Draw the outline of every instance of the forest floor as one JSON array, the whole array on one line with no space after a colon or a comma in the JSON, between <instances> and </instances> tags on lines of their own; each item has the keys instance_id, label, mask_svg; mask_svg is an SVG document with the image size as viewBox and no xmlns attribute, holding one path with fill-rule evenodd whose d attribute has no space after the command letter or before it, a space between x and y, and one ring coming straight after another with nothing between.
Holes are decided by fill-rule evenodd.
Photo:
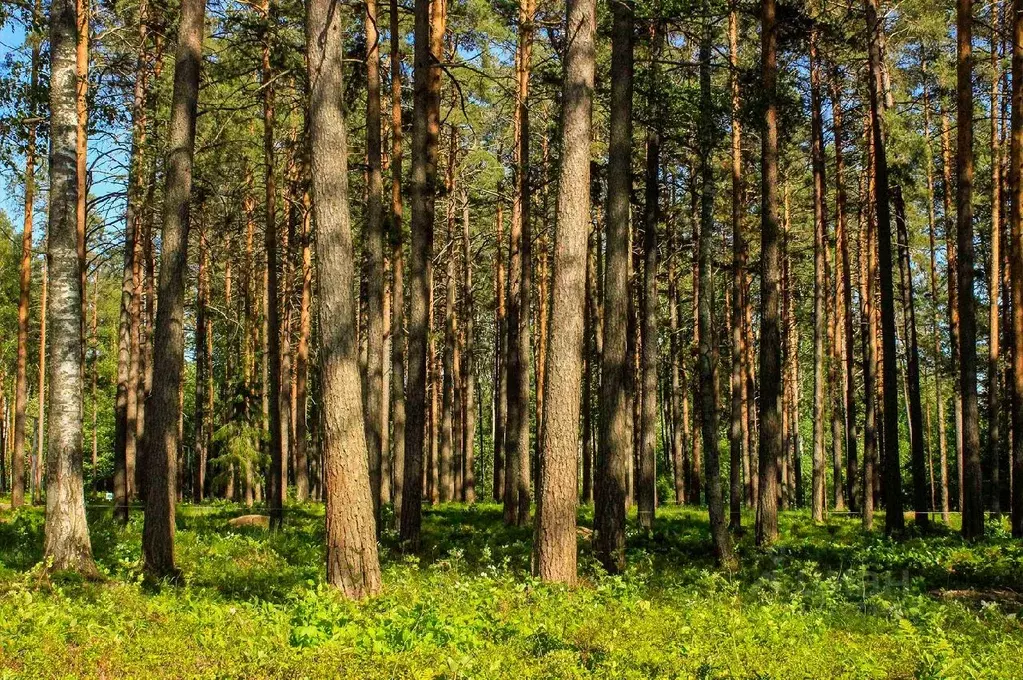
<instances>
[{"instance_id":1,"label":"forest floor","mask_svg":"<svg viewBox=\"0 0 1023 680\"><path fill-rule=\"evenodd\" d=\"M179 505L176 554L184 575L184 585L144 585L140 570L141 513L124 529L115 526L107 507L90 508L91 545L106 580L89 584L68 576L45 578L39 565L43 535L43 509L30 507L11 514L7 500L0 503L0 677L105 678L676 678L1020 678L1023 671L1023 546L992 521L987 540L969 546L947 527L893 542L876 533L864 534L856 519L836 518L816 527L804 512L783 513L781 541L767 551L754 549L749 531L738 540L741 570L731 577L714 570L705 510L671 507L659 509L654 533L647 535L630 526L627 573L614 577L604 575L589 556L588 531L580 531L580 585L572 589L543 585L528 575L530 530L503 527L499 505L444 505L426 510L422 555L400 557L391 531L382 538L384 593L360 605L338 598L324 583L322 505L288 506L285 530L274 535L259 527L231 528L228 519L251 511L232 504ZM590 526L590 509L583 509L580 523Z\"/></svg>"}]
</instances>

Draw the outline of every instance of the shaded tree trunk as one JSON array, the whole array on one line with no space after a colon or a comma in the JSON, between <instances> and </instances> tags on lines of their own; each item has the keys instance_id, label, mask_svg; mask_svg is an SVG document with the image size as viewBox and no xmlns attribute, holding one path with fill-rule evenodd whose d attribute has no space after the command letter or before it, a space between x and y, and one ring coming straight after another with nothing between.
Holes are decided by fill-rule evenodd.
<instances>
[{"instance_id":1,"label":"shaded tree trunk","mask_svg":"<svg viewBox=\"0 0 1023 680\"><path fill-rule=\"evenodd\" d=\"M810 32L809 47L811 94L811 159L813 179L814 226L814 381L812 474L811 495L811 516L814 522L823 522L826 511L825 446L825 359L826 324L825 303L827 283L826 260L827 244L826 187L823 130L820 60L818 49L818 31L814 29Z\"/></svg>"},{"instance_id":2,"label":"shaded tree trunk","mask_svg":"<svg viewBox=\"0 0 1023 680\"><path fill-rule=\"evenodd\" d=\"M402 124L401 83L401 41L397 0L389 1L391 91L391 184L390 251L392 281L391 362L391 425L393 496L395 518L401 518L404 495L405 431L405 344L406 340L404 324L405 319L402 180L403 146L404 136Z\"/></svg>"}]
</instances>

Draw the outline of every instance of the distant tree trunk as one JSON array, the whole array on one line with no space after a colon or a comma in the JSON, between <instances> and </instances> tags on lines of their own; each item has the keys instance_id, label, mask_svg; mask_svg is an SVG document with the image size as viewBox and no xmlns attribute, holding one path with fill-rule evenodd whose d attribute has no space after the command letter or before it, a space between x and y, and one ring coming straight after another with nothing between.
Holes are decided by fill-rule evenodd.
<instances>
[{"instance_id":1,"label":"distant tree trunk","mask_svg":"<svg viewBox=\"0 0 1023 680\"><path fill-rule=\"evenodd\" d=\"M882 127L882 98L884 91L880 46L882 28L878 16L878 0L865 0L868 31L868 53L870 68L868 83L873 150L873 168L876 197L877 241L880 280L882 353L883 391L885 494L885 530L888 535L902 531L904 527L898 429L898 392L894 387L897 383L896 331L891 238L891 221L889 199L889 180L884 131Z\"/></svg>"},{"instance_id":2,"label":"distant tree trunk","mask_svg":"<svg viewBox=\"0 0 1023 680\"><path fill-rule=\"evenodd\" d=\"M929 509L927 497L926 458L924 447L923 413L920 388L920 373L911 263L909 248L909 235L901 187L896 184L893 188L893 200L895 208L895 218L899 242L899 258L902 284L902 297L904 321L903 341L906 345L909 417L911 446L911 466L913 482L915 521L923 526L927 526L929 522Z\"/></svg>"},{"instance_id":3,"label":"distant tree trunk","mask_svg":"<svg viewBox=\"0 0 1023 680\"><path fill-rule=\"evenodd\" d=\"M658 245L657 230L660 219L660 151L661 143L659 123L655 117L654 123L648 125L646 135L646 172L642 251L643 257L643 275L641 291L641 380L642 384L639 471L637 487L638 515L640 526L648 530L653 528L656 504L657 388L659 343L658 338L658 312L660 305L657 282L658 260ZM660 20L655 18L655 23L652 49L655 56L651 65L650 86L651 110L658 111L656 101L660 87L660 70L656 62L661 50L663 31Z\"/></svg>"},{"instance_id":4,"label":"distant tree trunk","mask_svg":"<svg viewBox=\"0 0 1023 680\"><path fill-rule=\"evenodd\" d=\"M731 571L737 567L726 522L720 476L719 447L719 394L717 332L714 323L715 296L712 263L712 244L715 237L713 215L715 188L711 159L714 147L715 127L712 117L710 68L713 33L710 19L705 17L699 52L700 68L701 114L699 122L701 191L700 236L698 245L699 271L698 324L700 341L698 347L698 371L703 448L706 460L706 494L715 556L719 565ZM709 4L704 2L704 11L709 13Z\"/></svg>"},{"instance_id":5,"label":"distant tree trunk","mask_svg":"<svg viewBox=\"0 0 1023 680\"><path fill-rule=\"evenodd\" d=\"M353 295L355 268L348 200L347 135L342 103L343 84L344 27L341 14L335 11L332 0L311 0L307 7L306 28L308 74L310 86L309 127L314 218L319 233L316 242L319 275L320 361L324 418L324 442L327 506L326 533L328 582L352 599L375 595L380 590L380 571L375 533L357 358L357 341L354 326L357 304Z\"/></svg>"},{"instance_id":6,"label":"distant tree trunk","mask_svg":"<svg viewBox=\"0 0 1023 680\"><path fill-rule=\"evenodd\" d=\"M86 518L83 489L82 412L82 292L75 213L78 189L75 179L76 129L77 118L75 102L77 10L72 0L54 0L50 7L50 139L49 168L50 196L48 240L50 300L47 312L50 329L49 396L46 514L43 560L49 570L78 572L86 576L96 576Z\"/></svg>"},{"instance_id":7,"label":"distant tree trunk","mask_svg":"<svg viewBox=\"0 0 1023 680\"><path fill-rule=\"evenodd\" d=\"M40 296L40 330L38 352L38 384L37 391L38 407L36 453L31 472L32 504L40 504L42 500L42 468L44 460L45 430L49 427L46 418L47 341L49 276L49 269L48 258L44 258L42 272L42 288ZM49 251L49 234L46 235L44 250Z\"/></svg>"},{"instance_id":8,"label":"distant tree trunk","mask_svg":"<svg viewBox=\"0 0 1023 680\"><path fill-rule=\"evenodd\" d=\"M676 504L684 504L686 500L686 482L685 478L687 435L688 407L683 414L683 404L687 404L685 387L683 383L681 348L680 340L677 260L678 256L678 227L673 223L670 230L672 241L668 263L669 346L671 355L670 368L670 389L672 396L672 416L675 426L671 442L671 451L675 497Z\"/></svg>"},{"instance_id":9,"label":"distant tree trunk","mask_svg":"<svg viewBox=\"0 0 1023 680\"><path fill-rule=\"evenodd\" d=\"M503 201L499 198L496 205L495 236L495 268L494 272L495 292L495 363L493 396L494 412L493 456L494 464L492 497L494 501L500 501L504 498L505 480L505 463L504 458L506 430L507 388L507 325L505 305L506 290L505 279L505 266L503 258L504 228Z\"/></svg>"},{"instance_id":10,"label":"distant tree trunk","mask_svg":"<svg viewBox=\"0 0 1023 680\"><path fill-rule=\"evenodd\" d=\"M632 0L622 0L613 4L610 124L607 203L606 258L603 285L603 342L599 405L599 427L594 528L596 533L594 546L597 557L609 572L616 573L624 569L625 547L625 515L627 472L633 449L633 429L630 416L632 405L626 390L628 367L628 302L629 296L631 159L632 131L633 13Z\"/></svg>"},{"instance_id":11,"label":"distant tree trunk","mask_svg":"<svg viewBox=\"0 0 1023 680\"><path fill-rule=\"evenodd\" d=\"M198 281L196 304L195 337L195 360L196 370L193 426L195 431L193 483L193 500L197 503L202 502L204 495L206 462L208 451L208 440L205 390L208 377L205 373L208 359L206 355L208 333L207 307L209 299L208 247L204 216L199 214L200 227L198 237L199 246Z\"/></svg>"},{"instance_id":12,"label":"distant tree trunk","mask_svg":"<svg viewBox=\"0 0 1023 680\"><path fill-rule=\"evenodd\" d=\"M1011 279L1012 334L1013 339L1012 360L1013 395L1012 406L1012 535L1017 538L1023 537L1023 182L1020 169L1023 162L1023 0L1012 0L1012 100L1010 162L1010 207L1011 255L1010 259Z\"/></svg>"},{"instance_id":13,"label":"distant tree trunk","mask_svg":"<svg viewBox=\"0 0 1023 680\"><path fill-rule=\"evenodd\" d=\"M392 277L391 398L393 500L395 517L400 518L402 513L405 458L405 380L404 277L402 177L403 165L403 141L401 89L401 40L397 0L389 0L391 93L391 193L390 252Z\"/></svg>"},{"instance_id":14,"label":"distant tree trunk","mask_svg":"<svg viewBox=\"0 0 1023 680\"><path fill-rule=\"evenodd\" d=\"M858 465L857 457L854 343L852 295L851 258L847 221L847 198L844 175L842 89L840 72L835 68L832 77L832 119L835 153L836 223L836 311L838 315L837 330L843 334L840 359L841 363L844 416L843 424L846 454L845 495L850 511L856 512L859 506L857 501L856 484Z\"/></svg>"},{"instance_id":15,"label":"distant tree trunk","mask_svg":"<svg viewBox=\"0 0 1023 680\"><path fill-rule=\"evenodd\" d=\"M595 223L589 232L587 242L585 316L583 360L582 431L583 431L581 497L583 505L593 502L594 480L595 427L594 418L593 387L599 360L596 349L597 301L596 260L594 251L599 237L598 227Z\"/></svg>"},{"instance_id":16,"label":"distant tree trunk","mask_svg":"<svg viewBox=\"0 0 1023 680\"><path fill-rule=\"evenodd\" d=\"M19 268L19 291L14 423L11 463L12 480L11 497L12 509L24 504L25 487L26 413L28 394L27 362L28 356L28 326L30 321L32 244L35 190L36 142L37 131L34 123L28 126L25 157L24 194L24 213L21 256ZM36 110L34 97L39 88L40 38L34 38L32 44L29 91L33 96L30 112L35 118ZM33 25L39 22L42 14L40 0L34 0L32 16Z\"/></svg>"},{"instance_id":17,"label":"distant tree trunk","mask_svg":"<svg viewBox=\"0 0 1023 680\"><path fill-rule=\"evenodd\" d=\"M999 3L991 3L991 96L990 101L991 123L991 223L989 297L989 347L987 379L988 417L988 463L990 467L990 506L994 516L1000 516L1001 507L1000 470L1002 442L1000 426L1004 404L1002 400L999 378L1000 366L999 308L1002 222L1002 153L1000 147L999 117L1000 97L999 87L1001 75L998 33L1000 29Z\"/></svg>"},{"instance_id":18,"label":"distant tree trunk","mask_svg":"<svg viewBox=\"0 0 1023 680\"><path fill-rule=\"evenodd\" d=\"M384 290L382 182L381 162L382 158L381 125L380 43L376 0L366 0L366 70L367 74L366 149L368 164L365 221L363 241L366 280L367 361L365 401L366 433L374 512L378 525L380 520L383 451L381 447L383 429L386 425L382 419L384 392L383 385L384 365L383 304Z\"/></svg>"},{"instance_id":19,"label":"distant tree trunk","mask_svg":"<svg viewBox=\"0 0 1023 680\"><path fill-rule=\"evenodd\" d=\"M414 102L411 199L412 203L412 245L410 265L410 307L408 323L408 416L405 433L405 462L400 537L405 549L414 552L419 549L423 490L424 435L426 423L428 333L432 274L433 228L439 128L440 82L440 65L443 55L436 47L441 45L445 26L445 0L434 2L436 17L431 17L431 3L426 0L415 0ZM440 34L431 42L431 30Z\"/></svg>"},{"instance_id":20,"label":"distant tree trunk","mask_svg":"<svg viewBox=\"0 0 1023 680\"><path fill-rule=\"evenodd\" d=\"M943 369L941 365L942 350L939 329L939 317L937 267L936 256L936 222L934 206L935 199L933 157L930 140L930 98L928 84L925 78L923 86L924 137L926 152L928 213L929 263L929 272L930 292L934 307L931 320L933 340L933 349L936 360L934 372L934 388L937 414L938 444L940 460L940 484L942 521L947 524L949 520L949 503L947 465L947 447L945 403L941 377ZM921 69L926 75L926 62L921 62Z\"/></svg>"},{"instance_id":21,"label":"distant tree trunk","mask_svg":"<svg viewBox=\"0 0 1023 680\"><path fill-rule=\"evenodd\" d=\"M516 73L517 79L517 97L515 107L515 164L516 192L510 237L509 282L507 308L508 330L507 410L505 492L504 520L508 524L525 525L529 521L530 497L529 393L531 269L531 190L529 178L529 116L528 99L534 29L535 0L521 0L519 6L519 29Z\"/></svg>"},{"instance_id":22,"label":"distant tree trunk","mask_svg":"<svg viewBox=\"0 0 1023 680\"><path fill-rule=\"evenodd\" d=\"M959 338L960 356L960 387L963 403L963 479L962 535L968 539L977 539L984 535L984 523L976 367L976 329L974 287L974 259L972 191L974 167L973 155L972 28L972 0L957 0L957 141L956 158L957 192L956 198L957 218L958 293L960 332Z\"/></svg>"},{"instance_id":23,"label":"distant tree trunk","mask_svg":"<svg viewBox=\"0 0 1023 680\"><path fill-rule=\"evenodd\" d=\"M742 227L743 206L741 104L738 67L739 52L738 37L739 16L737 2L731 2L728 27L731 104L731 216L732 238L732 269L730 318L731 328L730 424L729 429L730 451L730 509L729 528L735 530L741 528L742 481L739 473L743 472L749 480L749 468L747 454L749 444L743 411L745 403L744 382L745 337L743 319L743 302L745 295L745 273L747 258L746 245Z\"/></svg>"},{"instance_id":24,"label":"distant tree trunk","mask_svg":"<svg viewBox=\"0 0 1023 680\"><path fill-rule=\"evenodd\" d=\"M153 374L159 376L146 403L146 464L148 471L146 486L146 509L143 533L144 570L155 577L178 576L174 552L177 453L180 445L178 425L184 364L184 292L187 269L187 248L197 107L205 6L204 0L184 0L181 9L169 131L162 237L159 296L153 345Z\"/></svg>"},{"instance_id":25,"label":"distant tree trunk","mask_svg":"<svg viewBox=\"0 0 1023 680\"><path fill-rule=\"evenodd\" d=\"M262 61L263 149L265 168L265 217L264 244L267 263L264 294L265 324L265 346L266 350L263 391L265 403L269 409L267 424L269 430L270 468L267 490L271 528L280 529L283 523L283 504L286 497L288 448L288 434L290 429L289 404L284 401L282 393L282 358L285 353L284 331L281 319L281 284L278 265L278 241L277 228L274 133L275 108L273 67L270 61L273 37L271 32L275 22L272 0L266 0L262 9L264 16L263 54Z\"/></svg>"},{"instance_id":26,"label":"distant tree trunk","mask_svg":"<svg viewBox=\"0 0 1023 680\"><path fill-rule=\"evenodd\" d=\"M963 505L963 402L960 381L958 377L960 361L960 325L958 279L958 259L952 208L954 188L952 180L953 170L950 123L948 112L943 109L941 116L941 132L940 136L943 172L943 201L946 242L946 258L948 286L950 340L952 361L951 369L953 388L956 447L958 499L957 507L961 512Z\"/></svg>"},{"instance_id":27,"label":"distant tree trunk","mask_svg":"<svg viewBox=\"0 0 1023 680\"><path fill-rule=\"evenodd\" d=\"M877 395L877 363L874 324L874 273L876 266L873 219L869 213L870 205L869 199L861 208L860 215L859 255L861 315L861 323L864 358L863 378L864 386L864 444L861 517L863 526L866 530L872 530L875 503L874 492L874 480L877 457L876 399ZM871 195L870 163L864 171L865 177L860 195ZM865 135L868 145L870 140L870 125L865 127Z\"/></svg>"},{"instance_id":28,"label":"distant tree trunk","mask_svg":"<svg viewBox=\"0 0 1023 680\"><path fill-rule=\"evenodd\" d=\"M772 543L778 536L777 494L779 461L782 455L781 400L782 373L781 369L780 300L780 247L777 190L778 182L777 57L776 0L761 0L762 40L762 85L765 97L764 129L762 141L761 310L760 371L761 383L758 415L759 427L759 487L756 530L756 544L761 545Z\"/></svg>"},{"instance_id":29,"label":"distant tree trunk","mask_svg":"<svg viewBox=\"0 0 1023 680\"><path fill-rule=\"evenodd\" d=\"M549 392L544 404L541 450L541 474L534 542L534 573L544 581L575 583L577 556L576 513L578 498L577 475L584 326L590 199L590 143L595 64L595 0L567 0L567 15L561 146L562 150L551 290L551 315L558 323L551 325L547 346L547 381L556 379L558 388Z\"/></svg>"},{"instance_id":30,"label":"distant tree trunk","mask_svg":"<svg viewBox=\"0 0 1023 680\"><path fill-rule=\"evenodd\" d=\"M811 92L811 158L813 177L814 215L814 382L811 516L813 521L820 522L824 520L826 510L825 431L825 360L826 322L825 302L827 283L826 260L828 227L826 223L827 213L825 209L826 189L822 108L820 57L818 51L818 32L815 27L810 33L809 46Z\"/></svg>"},{"instance_id":31,"label":"distant tree trunk","mask_svg":"<svg viewBox=\"0 0 1023 680\"><path fill-rule=\"evenodd\" d=\"M307 422L308 396L309 348L311 328L312 268L311 237L310 229L312 207L308 187L303 192L300 239L302 280L299 313L299 331L295 359L295 468L296 496L300 502L308 499L310 489L308 442L309 435Z\"/></svg>"},{"instance_id":32,"label":"distant tree trunk","mask_svg":"<svg viewBox=\"0 0 1023 680\"><path fill-rule=\"evenodd\" d=\"M475 313L472 288L472 259L470 225L469 200L467 191L463 187L462 194L462 316L463 320L462 333L463 340L462 365L462 377L463 415L462 422L463 460L461 493L461 500L471 504L475 502L474 438L476 425L476 383L474 351Z\"/></svg>"}]
</instances>

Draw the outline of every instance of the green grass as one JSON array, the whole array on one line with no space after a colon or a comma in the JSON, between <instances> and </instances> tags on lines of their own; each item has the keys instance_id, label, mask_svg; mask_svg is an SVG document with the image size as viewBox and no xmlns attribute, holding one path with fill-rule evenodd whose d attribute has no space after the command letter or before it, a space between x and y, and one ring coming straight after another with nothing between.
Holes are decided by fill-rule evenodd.
<instances>
[{"instance_id":1,"label":"green grass","mask_svg":"<svg viewBox=\"0 0 1023 680\"><path fill-rule=\"evenodd\" d=\"M1011 678L1023 675L1023 638L1018 591L1023 590L1023 546L993 523L988 540L971 546L944 528L895 543L877 534L864 534L855 520L837 519L816 527L805 513L784 513L781 542L767 551L755 550L748 535L739 538L740 573L729 577L713 569L705 511L662 507L653 535L630 530L627 574L610 578L590 559L588 539L581 535L581 584L573 589L541 584L527 574L531 531L503 527L498 505L441 506L425 512L423 552L417 559L397 555L393 533L383 536L384 593L365 603L347 603L324 585L322 507L289 506L285 530L274 535L257 528L231 529L226 520L245 511L235 505L180 506L177 524L177 558L186 578L183 586L150 587L143 583L139 566L141 517L120 530L103 507L89 510L93 547L106 581L88 584L67 576L45 579L40 568L43 516L40 508L0 511L0 678L26 677L165 678L773 678ZM581 524L590 525L590 510L582 510Z\"/></svg>"}]
</instances>

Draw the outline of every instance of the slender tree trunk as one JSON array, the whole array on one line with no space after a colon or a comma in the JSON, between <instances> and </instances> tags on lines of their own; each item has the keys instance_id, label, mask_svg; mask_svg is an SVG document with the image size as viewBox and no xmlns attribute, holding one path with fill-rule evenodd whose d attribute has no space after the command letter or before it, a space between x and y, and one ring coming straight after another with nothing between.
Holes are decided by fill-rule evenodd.
<instances>
[{"instance_id":1,"label":"slender tree trunk","mask_svg":"<svg viewBox=\"0 0 1023 680\"><path fill-rule=\"evenodd\" d=\"M863 378L864 386L864 446L862 488L862 505L861 516L864 529L872 530L875 503L874 480L877 457L876 399L877 395L877 363L874 324L874 286L875 254L873 218L869 215L871 190L869 163L864 172L866 176L861 193L866 195L868 199L861 208L860 223L859 250L861 324L864 356ZM868 124L865 128L865 138L870 142L870 129Z\"/></svg>"},{"instance_id":2,"label":"slender tree trunk","mask_svg":"<svg viewBox=\"0 0 1023 680\"><path fill-rule=\"evenodd\" d=\"M629 356L627 352L630 244L631 147L632 141L633 7L631 0L619 0L613 4L610 124L607 209L606 258L603 285L604 310L602 364L599 403L599 428L594 527L596 533L594 546L597 557L609 572L616 573L624 568L627 467L633 451L631 413L631 404L626 389Z\"/></svg>"},{"instance_id":3,"label":"slender tree trunk","mask_svg":"<svg viewBox=\"0 0 1023 680\"><path fill-rule=\"evenodd\" d=\"M963 403L963 476L961 480L963 499L962 534L967 539L981 538L984 533L984 523L976 367L976 327L974 289L974 260L972 192L974 165L973 157L972 26L972 0L957 0L957 138L956 161L957 186L956 203L957 213L958 299L959 307L960 387Z\"/></svg>"},{"instance_id":4,"label":"slender tree trunk","mask_svg":"<svg viewBox=\"0 0 1023 680\"><path fill-rule=\"evenodd\" d=\"M878 16L878 0L865 0L868 31L868 52L870 71L868 86L873 149L873 169L876 200L877 240L880 280L883 386L883 413L885 488L885 530L888 535L902 531L905 525L902 507L901 468L898 443L898 392L894 387L897 382L896 332L891 239L891 221L889 199L889 183L884 131L882 127L882 98L884 91L881 57L881 25Z\"/></svg>"},{"instance_id":5,"label":"slender tree trunk","mask_svg":"<svg viewBox=\"0 0 1023 680\"><path fill-rule=\"evenodd\" d=\"M762 545L772 543L778 536L777 494L779 461L782 455L781 400L782 373L781 369L780 300L780 248L777 189L778 181L777 42L776 0L761 0L762 40L762 85L765 97L764 130L762 139L761 310L760 369L761 384L758 414L759 428L759 487L756 530L756 543Z\"/></svg>"},{"instance_id":6,"label":"slender tree trunk","mask_svg":"<svg viewBox=\"0 0 1023 680\"><path fill-rule=\"evenodd\" d=\"M404 494L405 440L405 358L404 299L403 204L402 200L403 142L401 87L401 40L397 0L390 0L389 9L390 40L391 100L391 194L390 251L392 279L391 389L392 455L393 497L395 518L401 517Z\"/></svg>"},{"instance_id":7,"label":"slender tree trunk","mask_svg":"<svg viewBox=\"0 0 1023 680\"><path fill-rule=\"evenodd\" d=\"M308 397L309 347L311 331L312 261L310 228L312 215L311 197L307 188L303 192L300 239L302 280L299 313L299 332L295 360L295 470L296 496L300 502L308 499L310 487L308 441L309 437L307 421Z\"/></svg>"},{"instance_id":8,"label":"slender tree trunk","mask_svg":"<svg viewBox=\"0 0 1023 680\"><path fill-rule=\"evenodd\" d=\"M811 495L811 516L814 522L823 522L826 513L825 428L825 359L826 323L825 302L827 283L826 260L827 247L826 186L823 131L820 57L818 50L818 32L814 28L810 34L809 50L811 91L811 158L813 177L814 215L814 382L812 476Z\"/></svg>"},{"instance_id":9,"label":"slender tree trunk","mask_svg":"<svg viewBox=\"0 0 1023 680\"><path fill-rule=\"evenodd\" d=\"M440 66L443 56L437 47L441 45L445 27L445 0L435 1L436 17L431 17L431 4L426 0L415 0L415 15L414 100L411 197L412 205L412 246L410 264L410 307L408 323L408 416L405 433L405 462L400 537L405 549L413 552L419 549L423 490L424 433L426 424L427 364L430 289L432 278L433 227L439 129L440 79Z\"/></svg>"},{"instance_id":10,"label":"slender tree trunk","mask_svg":"<svg viewBox=\"0 0 1023 680\"><path fill-rule=\"evenodd\" d=\"M1023 0L1012 0L1012 100L1010 162L1010 221L1011 243L1010 250L1012 326L1013 347L1012 358L1013 399L1012 404L1012 535L1017 538L1023 537L1023 182L1021 178L1021 166L1023 162Z\"/></svg>"},{"instance_id":11,"label":"slender tree trunk","mask_svg":"<svg viewBox=\"0 0 1023 680\"><path fill-rule=\"evenodd\" d=\"M169 133L159 287L159 302L154 333L153 373L161 379L155 383L146 404L146 463L148 470L146 489L146 509L143 533L144 570L155 577L178 576L174 552L177 453L180 445L178 426L180 411L179 394L183 380L184 358L183 316L193 159L205 6L204 0L183 0L180 20Z\"/></svg>"},{"instance_id":12,"label":"slender tree trunk","mask_svg":"<svg viewBox=\"0 0 1023 680\"><path fill-rule=\"evenodd\" d=\"M505 305L506 292L505 275L505 266L503 258L504 228L503 201L499 198L496 205L495 236L495 269L494 273L495 289L495 361L493 401L494 415L493 455L494 464L492 497L494 501L500 501L504 498L505 480L506 420L507 398L507 325Z\"/></svg>"},{"instance_id":13,"label":"slender tree trunk","mask_svg":"<svg viewBox=\"0 0 1023 680\"><path fill-rule=\"evenodd\" d=\"M26 410L28 398L27 360L28 356L28 329L30 318L31 290L32 243L35 191L36 140L37 132L35 122L28 126L25 156L24 201L24 214L21 255L19 270L19 294L13 443L11 461L12 480L11 497L12 509L23 505L25 492ZM33 36L29 92L34 96L38 90L40 59L40 39ZM34 0L32 16L33 28L41 20L41 0ZM31 113L35 118L36 108L33 102Z\"/></svg>"},{"instance_id":14,"label":"slender tree trunk","mask_svg":"<svg viewBox=\"0 0 1023 680\"><path fill-rule=\"evenodd\" d=\"M48 570L78 572L86 576L96 576L85 512L82 463L83 391L82 359L83 355L81 261L79 257L76 212L78 188L75 178L76 130L76 58L77 8L71 0L54 0L50 7L50 141L49 164L50 198L47 259L51 299L46 313L50 327L49 396L46 513L43 558Z\"/></svg>"},{"instance_id":15,"label":"slender tree trunk","mask_svg":"<svg viewBox=\"0 0 1023 680\"><path fill-rule=\"evenodd\" d=\"M1000 83L1001 75L998 33L1000 28L999 3L991 3L991 97L990 101L991 119L991 223L989 297L989 346L987 379L988 415L988 463L990 467L990 507L995 516L1000 516L1001 493L999 479L1002 446L1000 424L1004 405L1001 398L999 376L1000 364L999 310L1002 217L1002 153L1000 147L999 114Z\"/></svg>"},{"instance_id":16,"label":"slender tree trunk","mask_svg":"<svg viewBox=\"0 0 1023 680\"><path fill-rule=\"evenodd\" d=\"M311 0L307 7L306 27L308 75L310 84L309 121L313 209L318 232L316 244L319 275L320 361L324 417L324 448L327 501L326 533L328 582L352 599L375 595L380 590L380 571L373 520L373 512L357 358L357 342L354 327L357 304L353 297L355 267L348 199L347 160L347 135L342 103L344 38L342 15L334 9L332 0Z\"/></svg>"},{"instance_id":17,"label":"slender tree trunk","mask_svg":"<svg viewBox=\"0 0 1023 680\"><path fill-rule=\"evenodd\" d=\"M893 198L895 209L895 218L899 241L904 327L903 341L906 345L909 417L911 446L911 466L913 482L915 521L923 527L929 524L929 509L927 497L926 458L924 447L923 411L921 398L919 358L913 288L913 281L909 248L909 236L901 187L893 186Z\"/></svg>"},{"instance_id":18,"label":"slender tree trunk","mask_svg":"<svg viewBox=\"0 0 1023 680\"><path fill-rule=\"evenodd\" d=\"M384 392L383 385L384 365L383 304L384 290L382 180L381 164L382 154L381 127L380 42L376 0L366 0L367 98L366 121L366 152L368 161L367 190L363 243L366 279L367 361L365 402L366 432L374 512L378 525L380 520L383 451L381 447L383 429L387 425L382 420Z\"/></svg>"},{"instance_id":19,"label":"slender tree trunk","mask_svg":"<svg viewBox=\"0 0 1023 680\"><path fill-rule=\"evenodd\" d=\"M36 452L31 471L32 503L39 505L42 501L42 468L44 463L45 435L48 425L46 417L47 343L49 280L49 268L48 258L44 258L42 272L42 288L40 296L40 331L38 353L38 381L37 392L38 408ZM47 234L44 243L44 250L49 252L49 234Z\"/></svg>"},{"instance_id":20,"label":"slender tree trunk","mask_svg":"<svg viewBox=\"0 0 1023 680\"><path fill-rule=\"evenodd\" d=\"M195 342L196 372L193 426L195 433L193 483L193 500L197 503L201 503L204 496L206 462L208 450L208 440L205 390L208 377L205 372L207 367L207 339L209 334L207 312L207 306L209 302L209 273L207 236L204 216L200 214L199 218L200 226L198 237L199 252L198 275L198 287L196 303Z\"/></svg>"},{"instance_id":21,"label":"slender tree trunk","mask_svg":"<svg viewBox=\"0 0 1023 680\"><path fill-rule=\"evenodd\" d=\"M575 583L577 555L576 512L578 499L577 460L579 445L580 405L586 288L586 269L590 203L590 143L595 64L595 24L596 4L594 0L567 0L565 79L563 85L562 148L551 294L551 315L558 323L551 325L547 346L547 384L556 379L558 388L549 392L544 404L541 450L541 475L534 542L534 573L544 581Z\"/></svg>"},{"instance_id":22,"label":"slender tree trunk","mask_svg":"<svg viewBox=\"0 0 1023 680\"><path fill-rule=\"evenodd\" d=\"M745 335L743 331L743 302L745 294L746 245L742 227L743 206L741 104L738 67L739 52L738 37L739 12L737 2L731 2L728 25L731 104L731 216L732 238L732 269L730 319L731 328L730 424L729 429L730 451L730 509L729 528L735 530L741 527L742 471L749 480L749 467L746 452L749 444L744 426L743 410L745 401L744 384Z\"/></svg>"},{"instance_id":23,"label":"slender tree trunk","mask_svg":"<svg viewBox=\"0 0 1023 680\"><path fill-rule=\"evenodd\" d=\"M535 0L521 0L519 7L519 39L517 59L517 94L515 114L516 142L515 162L516 193L511 230L511 245L509 259L509 287L507 308L508 328L508 380L505 481L506 485L504 520L509 524L524 525L529 521L530 496L529 393L531 268L531 190L529 178L529 148L530 136L528 99L535 12Z\"/></svg>"},{"instance_id":24,"label":"slender tree trunk","mask_svg":"<svg viewBox=\"0 0 1023 680\"><path fill-rule=\"evenodd\" d=\"M444 289L445 293L444 317L444 337L442 362L443 374L439 463L440 502L450 502L456 499L456 478L455 469L458 456L456 437L460 429L455 423L457 379L456 374L457 351L456 347L457 327L455 314L456 294L455 268L456 258L454 229L455 225L454 199L455 193L455 167L457 163L458 132L453 124L450 128L450 142L447 160L445 189L446 201L446 232Z\"/></svg>"}]
</instances>

